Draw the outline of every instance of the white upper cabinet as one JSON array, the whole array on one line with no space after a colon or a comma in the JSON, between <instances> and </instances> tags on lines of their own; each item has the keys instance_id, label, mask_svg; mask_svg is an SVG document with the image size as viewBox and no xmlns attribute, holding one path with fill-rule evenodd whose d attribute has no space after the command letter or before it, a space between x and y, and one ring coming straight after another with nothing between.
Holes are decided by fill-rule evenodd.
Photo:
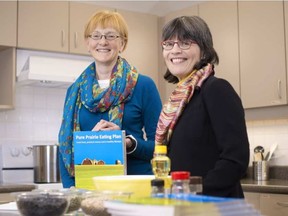
<instances>
[{"instance_id":1,"label":"white upper cabinet","mask_svg":"<svg viewBox=\"0 0 288 216\"><path fill-rule=\"evenodd\" d=\"M277 1L265 1L261 2L243 1L238 1L239 11L239 40L240 52L241 96L245 108L252 108L287 104L286 81L285 54L284 14L283 13L283 2Z\"/></svg>"}]
</instances>

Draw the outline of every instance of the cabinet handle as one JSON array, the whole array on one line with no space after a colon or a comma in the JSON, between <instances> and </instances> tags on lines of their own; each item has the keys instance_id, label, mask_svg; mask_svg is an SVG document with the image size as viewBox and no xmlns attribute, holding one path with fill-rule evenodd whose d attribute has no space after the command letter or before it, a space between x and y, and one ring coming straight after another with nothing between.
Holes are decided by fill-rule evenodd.
<instances>
[{"instance_id":1,"label":"cabinet handle","mask_svg":"<svg viewBox=\"0 0 288 216\"><path fill-rule=\"evenodd\" d=\"M75 32L74 35L74 47L77 48L78 46L78 32Z\"/></svg>"},{"instance_id":2,"label":"cabinet handle","mask_svg":"<svg viewBox=\"0 0 288 216\"><path fill-rule=\"evenodd\" d=\"M61 30L62 39L61 42L62 47L64 47L65 43L65 31L63 30Z\"/></svg>"},{"instance_id":3,"label":"cabinet handle","mask_svg":"<svg viewBox=\"0 0 288 216\"><path fill-rule=\"evenodd\" d=\"M281 99L282 98L281 89L281 80L278 80L277 90L278 94L278 98Z\"/></svg>"},{"instance_id":4,"label":"cabinet handle","mask_svg":"<svg viewBox=\"0 0 288 216\"><path fill-rule=\"evenodd\" d=\"M286 202L277 202L277 205L284 207L288 207L288 203Z\"/></svg>"}]
</instances>

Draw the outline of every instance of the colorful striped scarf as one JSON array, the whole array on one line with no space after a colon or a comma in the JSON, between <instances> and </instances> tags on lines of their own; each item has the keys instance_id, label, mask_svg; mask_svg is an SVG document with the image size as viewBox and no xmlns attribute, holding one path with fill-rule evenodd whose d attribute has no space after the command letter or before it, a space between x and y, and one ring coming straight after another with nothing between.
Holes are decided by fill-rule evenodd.
<instances>
[{"instance_id":1,"label":"colorful striped scarf","mask_svg":"<svg viewBox=\"0 0 288 216\"><path fill-rule=\"evenodd\" d=\"M73 136L73 132L81 130L79 122L79 112L82 106L86 108L91 112L103 112L108 111L109 122L110 121L116 124L122 129L122 120L125 102L129 101L132 96L138 78L138 74L135 68L130 66L124 58L119 57L110 77L110 83L109 87L105 89L101 89L96 78L96 73L95 62L88 66L71 87L65 101L62 123L59 133L59 149L63 159L65 166L70 174L70 175L74 176L74 159Z\"/></svg>"},{"instance_id":2,"label":"colorful striped scarf","mask_svg":"<svg viewBox=\"0 0 288 216\"><path fill-rule=\"evenodd\" d=\"M204 80L208 78L213 71L213 68L211 64L209 64L198 71L194 71L188 76L179 82L174 90L171 94L168 102L164 105L158 121L155 140L156 144L162 144L167 145L170 139L173 132L174 127L179 117L182 113L185 107L192 97L196 86L202 87L201 86Z\"/></svg>"}]
</instances>

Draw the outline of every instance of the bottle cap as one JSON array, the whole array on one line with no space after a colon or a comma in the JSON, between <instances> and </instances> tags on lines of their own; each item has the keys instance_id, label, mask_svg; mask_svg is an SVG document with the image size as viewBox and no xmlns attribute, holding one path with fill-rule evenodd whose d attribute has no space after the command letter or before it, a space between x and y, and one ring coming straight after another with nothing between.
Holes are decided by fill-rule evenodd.
<instances>
[{"instance_id":1,"label":"bottle cap","mask_svg":"<svg viewBox=\"0 0 288 216\"><path fill-rule=\"evenodd\" d=\"M191 175L189 184L202 184L202 177L200 176L192 176Z\"/></svg>"},{"instance_id":2,"label":"bottle cap","mask_svg":"<svg viewBox=\"0 0 288 216\"><path fill-rule=\"evenodd\" d=\"M151 182L151 186L159 186L157 187L161 186L159 187L164 186L164 180L162 179L152 179Z\"/></svg>"},{"instance_id":3,"label":"bottle cap","mask_svg":"<svg viewBox=\"0 0 288 216\"><path fill-rule=\"evenodd\" d=\"M171 172L172 181L173 180L188 180L190 176L190 172L186 171L173 171L175 172Z\"/></svg>"},{"instance_id":4,"label":"bottle cap","mask_svg":"<svg viewBox=\"0 0 288 216\"><path fill-rule=\"evenodd\" d=\"M168 154L167 153L167 146L165 145L155 145L155 148L154 153Z\"/></svg>"}]
</instances>

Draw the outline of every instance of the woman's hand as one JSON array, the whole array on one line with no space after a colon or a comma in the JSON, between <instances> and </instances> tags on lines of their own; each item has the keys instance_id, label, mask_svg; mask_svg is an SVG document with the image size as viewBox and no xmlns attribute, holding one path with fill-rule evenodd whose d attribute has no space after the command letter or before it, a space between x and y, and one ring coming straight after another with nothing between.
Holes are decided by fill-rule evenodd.
<instances>
[{"instance_id":1,"label":"woman's hand","mask_svg":"<svg viewBox=\"0 0 288 216\"><path fill-rule=\"evenodd\" d=\"M114 123L112 122L111 122L101 119L94 127L92 130L93 131L98 131L103 130L101 131L116 130L120 130L120 127Z\"/></svg>"},{"instance_id":2,"label":"woman's hand","mask_svg":"<svg viewBox=\"0 0 288 216\"><path fill-rule=\"evenodd\" d=\"M130 148L132 145L132 143L131 139L127 138L125 138L125 140L126 148Z\"/></svg>"}]
</instances>

